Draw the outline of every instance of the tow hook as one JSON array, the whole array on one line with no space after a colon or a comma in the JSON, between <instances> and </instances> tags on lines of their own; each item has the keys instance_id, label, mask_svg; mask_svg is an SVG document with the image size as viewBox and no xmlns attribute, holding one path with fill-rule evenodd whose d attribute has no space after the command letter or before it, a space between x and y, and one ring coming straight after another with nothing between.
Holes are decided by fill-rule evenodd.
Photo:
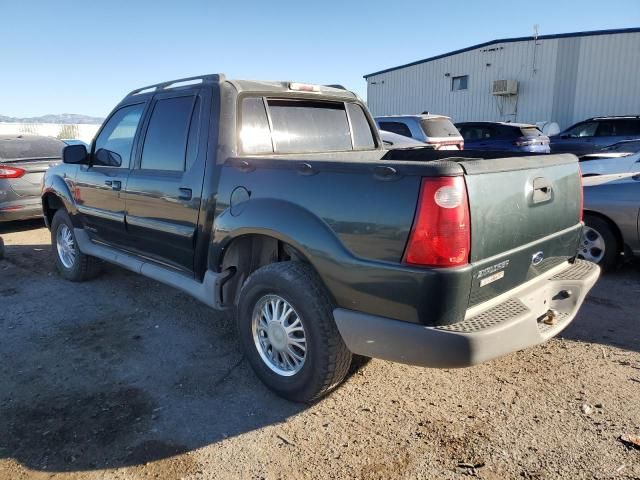
<instances>
[{"instance_id":1,"label":"tow hook","mask_svg":"<svg viewBox=\"0 0 640 480\"><path fill-rule=\"evenodd\" d=\"M554 325L557 323L558 317L558 311L554 309L549 309L544 316L542 320L544 324L549 325Z\"/></svg>"}]
</instances>

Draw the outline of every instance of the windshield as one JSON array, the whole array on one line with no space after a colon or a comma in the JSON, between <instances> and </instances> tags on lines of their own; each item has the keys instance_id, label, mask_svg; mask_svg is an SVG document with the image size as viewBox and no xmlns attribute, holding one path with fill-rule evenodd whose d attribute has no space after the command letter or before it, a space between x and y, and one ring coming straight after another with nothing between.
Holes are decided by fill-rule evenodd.
<instances>
[{"instance_id":1,"label":"windshield","mask_svg":"<svg viewBox=\"0 0 640 480\"><path fill-rule=\"evenodd\" d=\"M452 122L447 118L433 118L431 119L422 119L420 123L424 132L427 137L458 137L461 135Z\"/></svg>"},{"instance_id":2,"label":"windshield","mask_svg":"<svg viewBox=\"0 0 640 480\"><path fill-rule=\"evenodd\" d=\"M61 158L62 152L65 144L61 141L51 137L45 137L29 135L19 135L15 136L0 136L0 159L5 161L14 160L40 159L47 158Z\"/></svg>"}]
</instances>

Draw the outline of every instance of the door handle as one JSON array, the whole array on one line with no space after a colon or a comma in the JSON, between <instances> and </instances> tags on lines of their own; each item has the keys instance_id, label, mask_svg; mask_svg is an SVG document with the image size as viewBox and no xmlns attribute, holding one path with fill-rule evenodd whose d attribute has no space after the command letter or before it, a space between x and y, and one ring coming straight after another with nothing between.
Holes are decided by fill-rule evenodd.
<instances>
[{"instance_id":1,"label":"door handle","mask_svg":"<svg viewBox=\"0 0 640 480\"><path fill-rule=\"evenodd\" d=\"M120 191L121 189L121 181L114 180L116 181L107 180L106 182L105 180L105 185L110 186L112 190L116 191Z\"/></svg>"},{"instance_id":2,"label":"door handle","mask_svg":"<svg viewBox=\"0 0 640 480\"><path fill-rule=\"evenodd\" d=\"M192 190L189 188L179 188L180 193L178 197L179 200L191 200L192 198Z\"/></svg>"}]
</instances>

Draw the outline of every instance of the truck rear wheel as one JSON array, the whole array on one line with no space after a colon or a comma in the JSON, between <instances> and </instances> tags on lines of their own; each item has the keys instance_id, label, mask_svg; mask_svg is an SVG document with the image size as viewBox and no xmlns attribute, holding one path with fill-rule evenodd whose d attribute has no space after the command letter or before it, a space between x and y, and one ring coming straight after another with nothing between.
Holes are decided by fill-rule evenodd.
<instances>
[{"instance_id":1,"label":"truck rear wheel","mask_svg":"<svg viewBox=\"0 0 640 480\"><path fill-rule=\"evenodd\" d=\"M76 282L84 281L93 278L99 274L102 264L99 259L83 254L80 250L77 243L73 229L73 225L69 216L65 210L60 209L54 214L51 225L51 242L57 270L62 277L68 280Z\"/></svg>"},{"instance_id":2,"label":"truck rear wheel","mask_svg":"<svg viewBox=\"0 0 640 480\"><path fill-rule=\"evenodd\" d=\"M328 294L312 268L299 262L282 262L264 266L253 273L242 287L237 312L237 324L240 342L246 357L259 378L273 391L290 400L300 402L311 402L325 395L342 382L350 366L351 356L338 331L333 318L333 306Z\"/></svg>"}]
</instances>

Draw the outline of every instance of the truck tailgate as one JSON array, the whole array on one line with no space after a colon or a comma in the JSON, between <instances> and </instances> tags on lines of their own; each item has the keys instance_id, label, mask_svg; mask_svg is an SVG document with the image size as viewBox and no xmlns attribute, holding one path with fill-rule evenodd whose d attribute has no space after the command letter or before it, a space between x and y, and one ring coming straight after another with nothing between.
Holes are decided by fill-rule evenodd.
<instances>
[{"instance_id":1,"label":"truck tailgate","mask_svg":"<svg viewBox=\"0 0 640 480\"><path fill-rule=\"evenodd\" d=\"M466 176L471 218L471 248L470 259L473 269L470 306L492 298L533 278L575 255L582 226L580 222L581 197L580 174L576 157L572 155L537 156L460 161Z\"/></svg>"}]
</instances>

